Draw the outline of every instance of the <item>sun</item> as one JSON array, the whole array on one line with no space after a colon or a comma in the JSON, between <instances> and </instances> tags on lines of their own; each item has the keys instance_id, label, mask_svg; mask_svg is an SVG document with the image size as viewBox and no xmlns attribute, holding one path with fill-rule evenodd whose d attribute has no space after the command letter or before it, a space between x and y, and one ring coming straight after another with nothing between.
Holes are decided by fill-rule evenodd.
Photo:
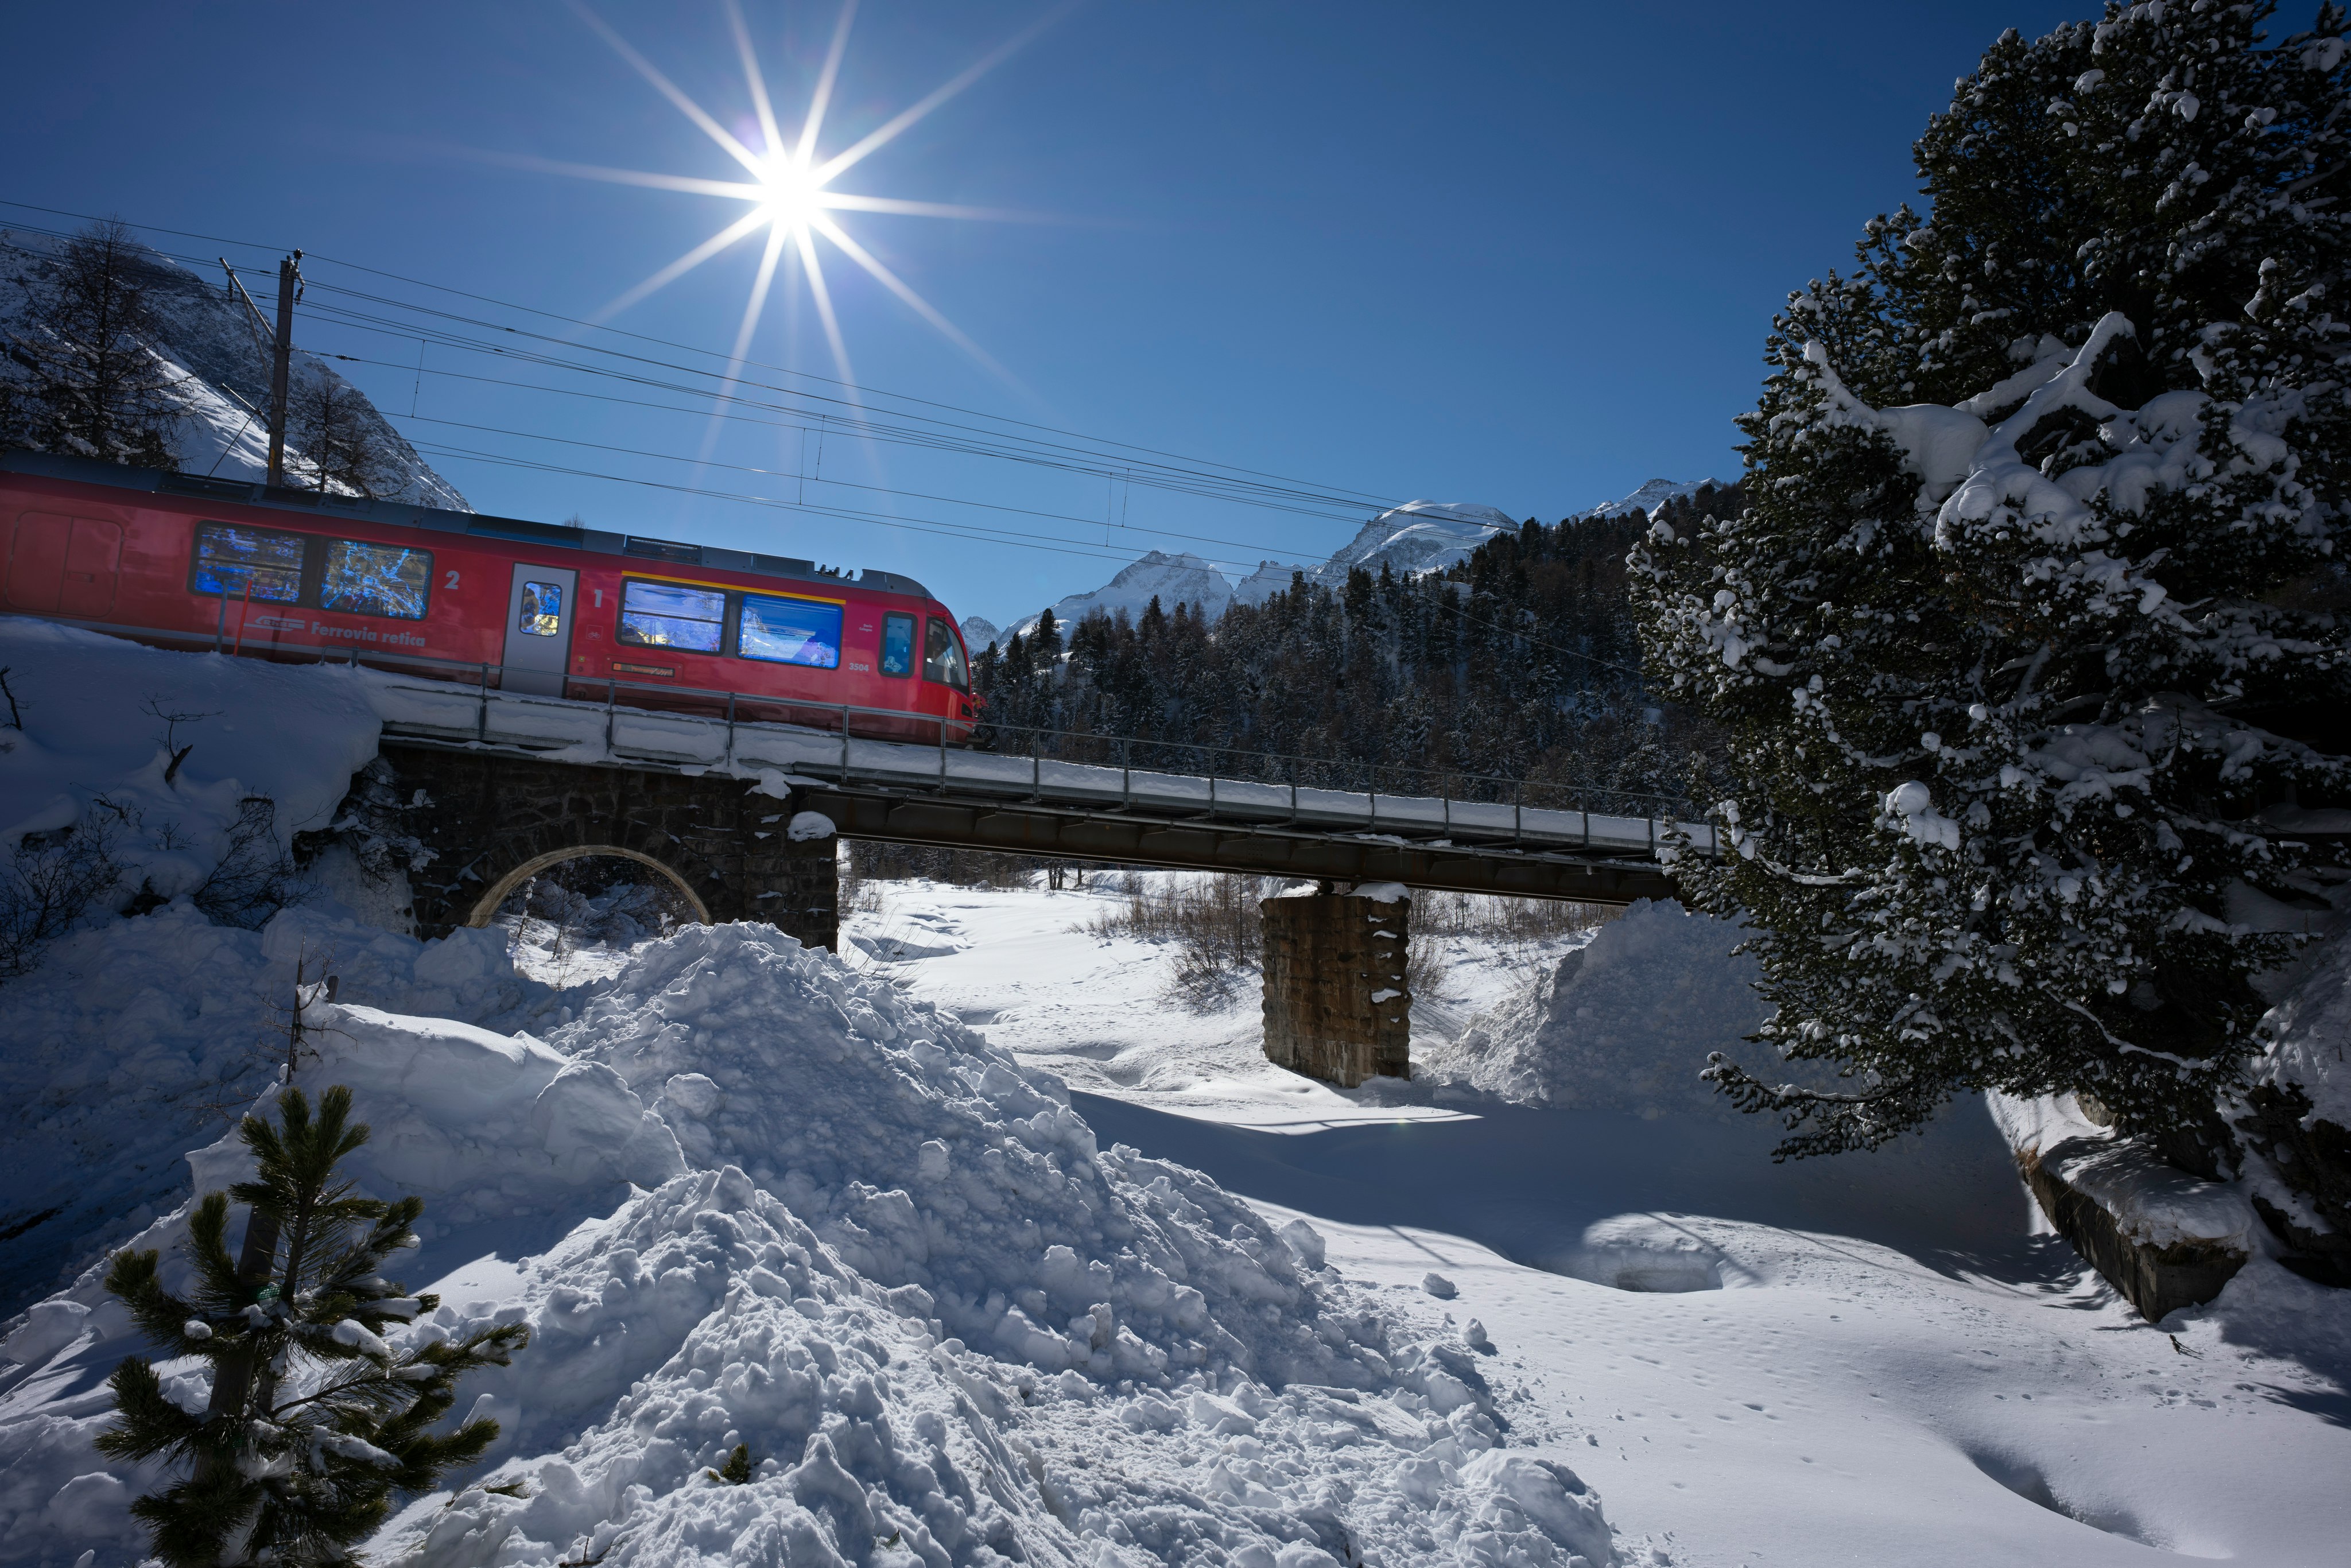
<instances>
[{"instance_id":1,"label":"sun","mask_svg":"<svg viewBox=\"0 0 2351 1568\"><path fill-rule=\"evenodd\" d=\"M813 179L811 171L790 161L770 159L758 179L764 192L758 204L768 224L793 233L810 227L822 208L823 187Z\"/></svg>"},{"instance_id":2,"label":"sun","mask_svg":"<svg viewBox=\"0 0 2351 1568\"><path fill-rule=\"evenodd\" d=\"M841 382L855 380L823 265L826 251L846 257L944 335L998 375L1008 374L946 317L853 237L836 214L855 212L951 219L1019 219L1028 214L842 191L835 182L1014 54L1061 14L1042 17L866 135L836 153L819 155L825 122L855 15L857 0L845 0L831 34L824 62L794 135L785 134L737 0L722 0L758 125L757 147L734 133L680 89L581 0L570 0L576 15L740 167L742 178L718 179L584 165L535 158L506 158L499 161L558 173L743 203L743 208L720 230L607 304L590 319L610 319L720 254L750 241L763 240L760 259L733 345L726 379L730 386L748 351L788 247L798 262Z\"/></svg>"}]
</instances>

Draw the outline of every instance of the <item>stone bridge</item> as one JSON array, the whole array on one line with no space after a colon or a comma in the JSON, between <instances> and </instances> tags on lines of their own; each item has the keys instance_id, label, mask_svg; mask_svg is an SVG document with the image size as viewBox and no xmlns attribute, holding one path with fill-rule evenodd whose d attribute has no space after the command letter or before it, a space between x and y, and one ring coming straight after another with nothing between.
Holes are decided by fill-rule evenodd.
<instances>
[{"instance_id":1,"label":"stone bridge","mask_svg":"<svg viewBox=\"0 0 2351 1568\"><path fill-rule=\"evenodd\" d=\"M1410 998L1403 962L1411 909L1394 885L1619 904L1674 891L1659 846L1668 823L1588 811L1356 792L987 753L849 737L847 709L834 731L739 721L733 697L719 716L528 697L488 686L434 680L400 683L379 747L400 800L423 801L409 824L435 857L410 878L420 936L488 924L504 900L533 875L581 855L619 855L660 872L704 921L763 920L810 946L838 946L836 839L791 840L788 825L802 810L824 815L844 837L1136 865L1251 873L1315 882L1317 893L1265 901L1265 1054L1294 1071L1350 1086L1374 1075L1407 1076Z\"/></svg>"},{"instance_id":2,"label":"stone bridge","mask_svg":"<svg viewBox=\"0 0 2351 1568\"><path fill-rule=\"evenodd\" d=\"M404 744L387 738L379 751L402 800L425 795L408 825L435 857L410 877L419 936L438 936L456 927L486 925L504 899L530 878L562 862L588 855L610 855L634 861L664 874L704 922L765 921L810 946L834 947L838 925L835 845L830 837L795 843L786 830L803 800L774 798L740 779L547 759L500 751Z\"/></svg>"}]
</instances>

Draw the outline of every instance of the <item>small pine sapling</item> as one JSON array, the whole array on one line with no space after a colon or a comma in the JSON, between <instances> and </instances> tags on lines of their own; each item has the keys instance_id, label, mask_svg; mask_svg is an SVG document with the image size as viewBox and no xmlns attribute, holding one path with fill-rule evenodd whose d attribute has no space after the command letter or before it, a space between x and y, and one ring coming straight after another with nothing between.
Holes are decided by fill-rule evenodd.
<instances>
[{"instance_id":1,"label":"small pine sapling","mask_svg":"<svg viewBox=\"0 0 2351 1568\"><path fill-rule=\"evenodd\" d=\"M99 1451L125 1459L162 1458L187 1469L172 1486L132 1503L158 1558L172 1568L256 1562L352 1563L352 1547L389 1515L391 1494L429 1491L444 1470L476 1459L498 1434L495 1421L475 1418L443 1434L431 1430L454 1405L457 1379L478 1367L506 1364L528 1336L520 1323L483 1330L460 1339L421 1334L396 1349L384 1336L439 1305L434 1296L411 1297L381 1272L391 1254L416 1243L411 1230L423 1206L415 1197L392 1203L359 1197L336 1167L370 1137L367 1125L350 1122L351 1093L342 1085L328 1089L314 1110L302 1091L282 1090L277 1125L247 1114L239 1134L258 1162L257 1178L204 1197L192 1218L186 1252L194 1280L184 1298L163 1287L156 1251L117 1253L105 1283L166 1355L201 1358L211 1365L214 1394L206 1414L191 1414L168 1396L152 1363L129 1357L110 1377L120 1418L96 1440ZM240 1268L226 1244L231 1198L249 1206L248 1229L274 1230L274 1241Z\"/></svg>"}]
</instances>

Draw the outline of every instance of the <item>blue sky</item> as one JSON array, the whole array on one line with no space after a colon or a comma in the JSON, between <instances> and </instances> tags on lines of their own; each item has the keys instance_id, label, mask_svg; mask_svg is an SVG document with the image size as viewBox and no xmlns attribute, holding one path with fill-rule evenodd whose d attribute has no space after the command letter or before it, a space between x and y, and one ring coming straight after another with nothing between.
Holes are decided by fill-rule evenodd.
<instances>
[{"instance_id":1,"label":"blue sky","mask_svg":"<svg viewBox=\"0 0 2351 1568\"><path fill-rule=\"evenodd\" d=\"M1050 222L977 222L857 212L842 226L998 362L988 369L819 239L855 379L867 386L1383 497L1478 501L1552 519L1646 481L1736 473L1731 417L1752 402L1767 318L1788 288L1846 259L1861 223L1912 191L1908 142L2003 26L2036 33L2083 8L2040 5L1507 5L1124 4L951 5L871 0L857 13L819 155L840 152L1034 22L1048 25L1007 60L837 179L842 192L1045 214ZM0 18L0 51L20 65L0 106L0 197L310 253L569 316L587 317L746 211L742 201L570 179L491 160L516 156L737 181L742 171L560 0L459 4L15 6ZM999 619L1098 582L1144 548L1188 548L1231 566L1327 556L1375 508L1321 506L1306 516L985 458L862 443L826 435L835 502L907 521L1050 534L1057 549L934 533L451 456L434 460L483 509L911 571L958 609ZM676 486L691 481L704 419L460 380L450 372L520 379L491 360L416 341L320 313L297 326L304 345L357 356L343 367L413 439ZM606 4L597 13L727 129L756 138L754 106L719 3ZM736 333L761 254L757 235L612 319L616 327L723 352ZM839 13L835 5L742 4L787 140L796 131ZM806 498L810 437L739 421L719 432L701 487ZM835 373L803 286L781 275L749 353L764 364ZM453 299L320 262L314 279L448 307ZM463 429L475 424L665 455L648 458ZM159 235L163 248L210 257L225 246Z\"/></svg>"}]
</instances>

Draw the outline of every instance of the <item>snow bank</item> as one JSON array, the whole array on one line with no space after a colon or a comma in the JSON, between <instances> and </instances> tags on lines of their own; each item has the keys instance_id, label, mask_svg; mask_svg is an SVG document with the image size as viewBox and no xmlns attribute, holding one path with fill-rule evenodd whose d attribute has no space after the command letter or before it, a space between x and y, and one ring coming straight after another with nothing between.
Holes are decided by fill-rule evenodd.
<instances>
[{"instance_id":1,"label":"snow bank","mask_svg":"<svg viewBox=\"0 0 2351 1568\"><path fill-rule=\"evenodd\" d=\"M2045 1171L2091 1198L2114 1219L2117 1231L2129 1241L2162 1248L2182 1242L2213 1245L2245 1254L2254 1251L2258 1220L2241 1187L2201 1180L2168 1164L2150 1149L2087 1120L2072 1094L2022 1099L1993 1092L1987 1096L1991 1113L2011 1149L2035 1157Z\"/></svg>"},{"instance_id":2,"label":"snow bank","mask_svg":"<svg viewBox=\"0 0 2351 1568\"><path fill-rule=\"evenodd\" d=\"M1615 1560L1597 1498L1563 1465L1504 1445L1505 1424L1468 1339L1416 1307L1387 1305L1322 1266L1320 1237L1295 1221L1280 1231L1196 1172L1097 1145L1058 1086L952 1020L764 927L696 927L643 948L613 977L568 994L546 1040L350 1004L312 1009L321 1044L308 1083L349 1082L375 1136L350 1164L364 1191L420 1193L429 1205L411 1286L439 1279L443 1305L413 1333L447 1334L484 1320L529 1322L532 1347L465 1391L506 1428L486 1473L395 1518L371 1551L375 1562L443 1565L540 1563L1134 1563L1191 1559L1291 1568L1365 1561L1604 1565ZM89 1443L107 1417L101 1377L135 1340L93 1270L28 1314L0 1366L0 1563L129 1563L138 1542L122 1508L154 1475L99 1460ZM206 1188L239 1175L240 1155L225 1140L190 1156ZM184 1210L151 1226L136 1244L171 1248L184 1231ZM744 1486L711 1478L738 1443L755 1461ZM166 1365L167 1386L198 1400L201 1368Z\"/></svg>"},{"instance_id":3,"label":"snow bank","mask_svg":"<svg viewBox=\"0 0 2351 1568\"><path fill-rule=\"evenodd\" d=\"M271 830L279 849L289 852L295 832L327 828L355 772L374 758L380 727L367 672L165 652L49 622L0 615L0 659L23 714L23 729L0 731L0 854L10 852L26 833L60 829L84 820L108 823L132 888L142 879L164 899L196 887L224 857L249 798L272 801ZM91 799L101 794L110 804L92 812ZM173 771L177 747L190 747Z\"/></svg>"},{"instance_id":4,"label":"snow bank","mask_svg":"<svg viewBox=\"0 0 2351 1568\"><path fill-rule=\"evenodd\" d=\"M1517 997L1473 1020L1458 1041L1435 1052L1415 1076L1452 1082L1514 1102L1558 1108L1625 1112L1650 1117L1696 1113L1736 1116L1698 1076L1712 1051L1737 1052L1771 1010L1752 987L1760 973L1750 957L1729 956L1739 938L1736 927L1667 902L1637 902L1561 960L1556 969Z\"/></svg>"},{"instance_id":5,"label":"snow bank","mask_svg":"<svg viewBox=\"0 0 2351 1568\"><path fill-rule=\"evenodd\" d=\"M695 1166L742 1164L866 1278L928 1291L947 1333L1049 1370L1154 1380L1201 1367L1359 1385L1378 1375L1340 1322L1324 1321L1287 1247L1249 1208L1196 1174L1120 1149L1101 1152L1057 1080L1024 1067L953 1019L756 926L695 927L650 948L551 1040L559 1047L614 1068L670 1122Z\"/></svg>"},{"instance_id":6,"label":"snow bank","mask_svg":"<svg viewBox=\"0 0 2351 1568\"><path fill-rule=\"evenodd\" d=\"M116 921L58 940L33 972L9 982L0 998L0 1139L12 1163L0 1216L0 1317L5 1317L190 1195L183 1152L217 1135L269 1081L286 1050L283 1025L298 962L336 975L342 999L475 1022L514 1022L549 1004L549 988L517 976L499 932L465 930L433 944L392 935L322 907L287 910L258 933L212 924L182 900L145 916Z\"/></svg>"}]
</instances>

